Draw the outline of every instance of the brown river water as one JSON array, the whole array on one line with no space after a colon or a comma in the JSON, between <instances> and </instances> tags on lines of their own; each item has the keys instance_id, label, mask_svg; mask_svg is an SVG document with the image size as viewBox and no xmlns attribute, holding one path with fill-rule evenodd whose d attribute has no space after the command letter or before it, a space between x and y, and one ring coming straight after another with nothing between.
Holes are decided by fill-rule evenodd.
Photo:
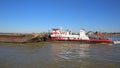
<instances>
[{"instance_id":1,"label":"brown river water","mask_svg":"<svg viewBox=\"0 0 120 68\"><path fill-rule=\"evenodd\" d=\"M91 44L75 42L43 42L39 43L25 43L21 44L15 43L0 43L0 68L120 68L120 44Z\"/></svg>"}]
</instances>

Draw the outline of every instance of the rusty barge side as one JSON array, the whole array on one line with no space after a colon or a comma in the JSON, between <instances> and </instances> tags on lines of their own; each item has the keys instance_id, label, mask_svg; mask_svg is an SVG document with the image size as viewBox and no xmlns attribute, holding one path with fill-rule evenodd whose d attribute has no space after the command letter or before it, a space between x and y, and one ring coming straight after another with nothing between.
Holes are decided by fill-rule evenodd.
<instances>
[{"instance_id":1,"label":"rusty barge side","mask_svg":"<svg viewBox=\"0 0 120 68\"><path fill-rule=\"evenodd\" d=\"M36 42L45 41L49 39L49 34L47 33L41 33L37 34L33 33L35 34L0 34L0 42L11 43L19 43L32 42Z\"/></svg>"}]
</instances>

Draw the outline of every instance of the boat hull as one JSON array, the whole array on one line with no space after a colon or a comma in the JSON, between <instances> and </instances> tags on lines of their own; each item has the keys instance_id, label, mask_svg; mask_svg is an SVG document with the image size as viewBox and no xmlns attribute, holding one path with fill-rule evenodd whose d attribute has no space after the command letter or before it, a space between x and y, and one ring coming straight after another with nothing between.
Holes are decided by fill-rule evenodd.
<instances>
[{"instance_id":1,"label":"boat hull","mask_svg":"<svg viewBox=\"0 0 120 68\"><path fill-rule=\"evenodd\" d=\"M113 41L109 39L100 39L102 40L96 39L90 39L90 42L95 43L112 43Z\"/></svg>"},{"instance_id":2,"label":"boat hull","mask_svg":"<svg viewBox=\"0 0 120 68\"><path fill-rule=\"evenodd\" d=\"M57 38L51 38L52 41L73 41L84 42L97 43L110 43L114 42L110 39L89 39L91 40L86 39L80 40L82 39L69 39Z\"/></svg>"}]
</instances>

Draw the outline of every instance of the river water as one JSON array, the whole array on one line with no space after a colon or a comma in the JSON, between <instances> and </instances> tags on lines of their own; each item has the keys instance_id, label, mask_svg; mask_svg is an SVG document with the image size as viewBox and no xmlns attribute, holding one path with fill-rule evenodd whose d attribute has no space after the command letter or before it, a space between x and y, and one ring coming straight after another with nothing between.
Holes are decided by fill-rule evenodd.
<instances>
[{"instance_id":1,"label":"river water","mask_svg":"<svg viewBox=\"0 0 120 68\"><path fill-rule=\"evenodd\" d=\"M14 43L0 43L0 68L120 68L120 44L107 44L103 43L95 44L91 44L75 42L42 42L40 43L26 43L22 44ZM116 36L115 37L111 37L115 40L120 40L120 37Z\"/></svg>"}]
</instances>

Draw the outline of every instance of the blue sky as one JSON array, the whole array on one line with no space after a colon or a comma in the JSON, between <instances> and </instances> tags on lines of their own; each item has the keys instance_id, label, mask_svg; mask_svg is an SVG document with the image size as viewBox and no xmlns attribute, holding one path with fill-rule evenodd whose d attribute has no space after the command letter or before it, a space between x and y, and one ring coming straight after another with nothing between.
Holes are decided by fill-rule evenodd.
<instances>
[{"instance_id":1,"label":"blue sky","mask_svg":"<svg viewBox=\"0 0 120 68\"><path fill-rule=\"evenodd\" d=\"M88 31L92 31L111 32L120 32L120 0L0 0L0 32L13 32L24 33L41 32L45 32L55 27L61 27L64 29L70 29L74 32L79 32L80 29L83 28L87 30Z\"/></svg>"}]
</instances>

